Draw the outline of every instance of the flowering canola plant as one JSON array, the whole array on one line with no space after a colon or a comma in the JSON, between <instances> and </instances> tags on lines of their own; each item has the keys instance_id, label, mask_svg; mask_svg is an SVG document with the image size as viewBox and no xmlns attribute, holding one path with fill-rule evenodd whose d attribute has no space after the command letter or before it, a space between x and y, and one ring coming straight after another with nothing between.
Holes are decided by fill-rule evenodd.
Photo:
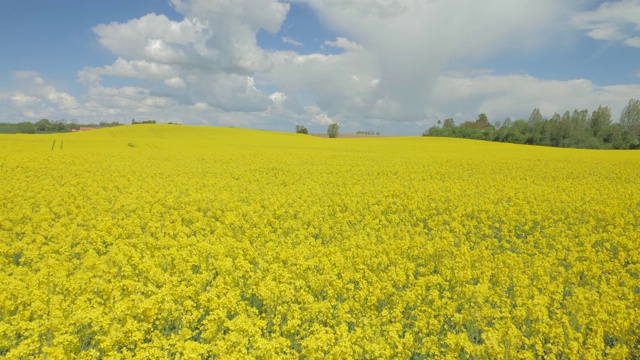
<instances>
[{"instance_id":1,"label":"flowering canola plant","mask_svg":"<svg viewBox=\"0 0 640 360\"><path fill-rule=\"evenodd\" d=\"M640 356L640 152L560 149L438 138L325 139L301 135L251 130L165 125L132 125L80 133L40 135L0 135L0 356L11 360L36 357L90 359L207 358L233 359L460 358L551 359L607 358L626 359Z\"/></svg>"}]
</instances>

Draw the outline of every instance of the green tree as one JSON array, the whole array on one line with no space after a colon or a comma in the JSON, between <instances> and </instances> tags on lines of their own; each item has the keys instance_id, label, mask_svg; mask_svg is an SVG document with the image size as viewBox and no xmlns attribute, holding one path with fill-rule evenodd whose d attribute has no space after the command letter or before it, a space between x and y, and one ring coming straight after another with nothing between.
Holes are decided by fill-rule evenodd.
<instances>
[{"instance_id":1,"label":"green tree","mask_svg":"<svg viewBox=\"0 0 640 360\"><path fill-rule=\"evenodd\" d=\"M591 135L599 139L603 139L604 134L612 122L611 115L611 111L609 107L605 106L599 106L597 110L593 111L588 125L591 131Z\"/></svg>"},{"instance_id":2,"label":"green tree","mask_svg":"<svg viewBox=\"0 0 640 360\"><path fill-rule=\"evenodd\" d=\"M560 120L560 122L557 128L558 138L558 146L561 146L562 142L566 139L568 139L572 131L571 128L572 127L571 120L571 114L569 111L565 111Z\"/></svg>"},{"instance_id":3,"label":"green tree","mask_svg":"<svg viewBox=\"0 0 640 360\"><path fill-rule=\"evenodd\" d=\"M66 124L66 119L60 119L62 120L54 121L51 125L51 129L55 131L64 131L67 129Z\"/></svg>"},{"instance_id":4,"label":"green tree","mask_svg":"<svg viewBox=\"0 0 640 360\"><path fill-rule=\"evenodd\" d=\"M519 120L514 121L512 125L508 129L506 134L505 141L520 144L524 144L527 140L529 133L529 127L528 122L522 119L517 119Z\"/></svg>"},{"instance_id":5,"label":"green tree","mask_svg":"<svg viewBox=\"0 0 640 360\"><path fill-rule=\"evenodd\" d=\"M534 128L538 123L542 122L543 118L540 112L539 108L535 108L532 112L528 120L528 125L532 128Z\"/></svg>"},{"instance_id":6,"label":"green tree","mask_svg":"<svg viewBox=\"0 0 640 360\"><path fill-rule=\"evenodd\" d=\"M336 138L338 135L340 126L336 123L331 123L333 124L330 124L327 131L329 139L330 138Z\"/></svg>"},{"instance_id":7,"label":"green tree","mask_svg":"<svg viewBox=\"0 0 640 360\"><path fill-rule=\"evenodd\" d=\"M296 125L296 133L307 134L308 134L308 130L305 126L301 125Z\"/></svg>"},{"instance_id":8,"label":"green tree","mask_svg":"<svg viewBox=\"0 0 640 360\"><path fill-rule=\"evenodd\" d=\"M582 135L588 132L588 125L590 121L589 111L587 109L579 110L575 109L572 114L571 118L572 126L571 124L572 136L570 137L577 137Z\"/></svg>"},{"instance_id":9,"label":"green tree","mask_svg":"<svg viewBox=\"0 0 640 360\"><path fill-rule=\"evenodd\" d=\"M76 120L73 120L73 121L67 124L66 126L66 130L69 131L70 131L75 128L78 128L79 126Z\"/></svg>"},{"instance_id":10,"label":"green tree","mask_svg":"<svg viewBox=\"0 0 640 360\"><path fill-rule=\"evenodd\" d=\"M22 122L17 124L17 128L19 133L32 134L34 134L36 129L34 124L30 122Z\"/></svg>"},{"instance_id":11,"label":"green tree","mask_svg":"<svg viewBox=\"0 0 640 360\"><path fill-rule=\"evenodd\" d=\"M493 140L495 141L504 142L506 138L507 132L512 123L511 118L507 117L500 125L498 121L495 126L498 130L494 133Z\"/></svg>"},{"instance_id":12,"label":"green tree","mask_svg":"<svg viewBox=\"0 0 640 360\"><path fill-rule=\"evenodd\" d=\"M40 120L35 123L35 129L38 131L46 131L50 130L51 126L51 124L49 120L45 118Z\"/></svg>"},{"instance_id":13,"label":"green tree","mask_svg":"<svg viewBox=\"0 0 640 360\"><path fill-rule=\"evenodd\" d=\"M627 105L623 110L620 117L620 123L624 138L631 148L638 148L640 144L640 100L636 99L631 99Z\"/></svg>"},{"instance_id":14,"label":"green tree","mask_svg":"<svg viewBox=\"0 0 640 360\"><path fill-rule=\"evenodd\" d=\"M455 127L455 123L453 118L448 118L444 120L443 128L451 128Z\"/></svg>"},{"instance_id":15,"label":"green tree","mask_svg":"<svg viewBox=\"0 0 640 360\"><path fill-rule=\"evenodd\" d=\"M539 109L540 108L535 108L532 112L527 122L527 123L530 128L530 132L527 138L526 143L530 144L534 144L538 145L543 143L543 134L544 128L543 124L544 120Z\"/></svg>"},{"instance_id":16,"label":"green tree","mask_svg":"<svg viewBox=\"0 0 640 360\"><path fill-rule=\"evenodd\" d=\"M489 121L487 115L483 113L482 113L478 115L478 119L476 121L476 125L478 129L482 130L489 126Z\"/></svg>"},{"instance_id":17,"label":"green tree","mask_svg":"<svg viewBox=\"0 0 640 360\"><path fill-rule=\"evenodd\" d=\"M555 113L548 121L547 130L548 128L548 145L553 146L559 146L562 139L560 133L562 118L559 113Z\"/></svg>"},{"instance_id":18,"label":"green tree","mask_svg":"<svg viewBox=\"0 0 640 360\"><path fill-rule=\"evenodd\" d=\"M610 144L610 147L616 149L624 149L629 146L625 142L621 125L618 123L614 123L605 130L603 136L603 141L608 144Z\"/></svg>"}]
</instances>

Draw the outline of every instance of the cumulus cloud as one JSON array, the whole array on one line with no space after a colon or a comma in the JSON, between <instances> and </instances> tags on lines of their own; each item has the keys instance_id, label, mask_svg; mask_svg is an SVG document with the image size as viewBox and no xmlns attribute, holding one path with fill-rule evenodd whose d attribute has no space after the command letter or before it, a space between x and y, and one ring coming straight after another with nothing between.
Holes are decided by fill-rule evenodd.
<instances>
[{"instance_id":1,"label":"cumulus cloud","mask_svg":"<svg viewBox=\"0 0 640 360\"><path fill-rule=\"evenodd\" d=\"M164 15L157 15L153 13L144 16L138 19L133 19L126 23L113 22L109 24L99 24L92 29L98 37L100 44L116 55L124 58L163 62L175 62L185 58L186 52L190 45L198 43L205 35L206 25L201 23L196 19L186 19L180 22L172 21Z\"/></svg>"},{"instance_id":2,"label":"cumulus cloud","mask_svg":"<svg viewBox=\"0 0 640 360\"><path fill-rule=\"evenodd\" d=\"M87 67L78 74L80 80L89 86L97 86L103 76L144 79L163 84L178 96L193 103L204 102L224 111L265 111L270 103L268 95L256 87L253 78L254 73L268 71L273 67L269 57L256 43L256 33L262 29L274 33L278 31L289 9L289 5L273 0L215 1L188 1L172 0L172 5L185 16L181 21L171 20L164 15L151 14L123 23L100 24L93 29L102 45L119 58L112 64L101 67Z\"/></svg>"},{"instance_id":3,"label":"cumulus cloud","mask_svg":"<svg viewBox=\"0 0 640 360\"><path fill-rule=\"evenodd\" d=\"M330 114L348 113L366 113L377 83L375 76L377 72L368 54L362 53L348 52L338 55L311 54L303 55L293 52L286 52L282 51L271 54L271 60L274 65L271 72L257 75L262 82L272 84L282 89L288 94L297 94L298 98L305 99L322 108Z\"/></svg>"},{"instance_id":4,"label":"cumulus cloud","mask_svg":"<svg viewBox=\"0 0 640 360\"><path fill-rule=\"evenodd\" d=\"M325 112L320 108L316 106L309 106L305 107L305 111L311 116L310 122L314 124L326 126L336 122Z\"/></svg>"},{"instance_id":5,"label":"cumulus cloud","mask_svg":"<svg viewBox=\"0 0 640 360\"><path fill-rule=\"evenodd\" d=\"M36 105L41 103L41 100L39 98L32 96L26 95L20 92L16 92L8 96L14 106L20 108Z\"/></svg>"},{"instance_id":6,"label":"cumulus cloud","mask_svg":"<svg viewBox=\"0 0 640 360\"><path fill-rule=\"evenodd\" d=\"M14 71L13 76L17 83L17 88L12 90L0 92L0 100L3 110L3 117L7 120L15 120L15 118L21 118L32 119L50 117L56 116L61 118L66 116L66 114L73 113L79 106L77 99L73 96L65 92L58 91L55 87L43 79L38 72L32 71Z\"/></svg>"},{"instance_id":7,"label":"cumulus cloud","mask_svg":"<svg viewBox=\"0 0 640 360\"><path fill-rule=\"evenodd\" d=\"M594 39L599 40L619 41L630 47L640 47L640 1L636 0L624 0L615 2L606 2L600 5L596 10L581 12L572 17L572 22L576 28L583 30L588 30L587 35Z\"/></svg>"},{"instance_id":8,"label":"cumulus cloud","mask_svg":"<svg viewBox=\"0 0 640 360\"><path fill-rule=\"evenodd\" d=\"M86 76L84 73L125 78L156 79L163 80L173 78L179 73L174 66L155 62L151 62L147 60L131 60L129 61L119 57L113 64L102 67L88 67L82 70L81 78Z\"/></svg>"},{"instance_id":9,"label":"cumulus cloud","mask_svg":"<svg viewBox=\"0 0 640 360\"><path fill-rule=\"evenodd\" d=\"M462 120L474 120L479 113L486 113L490 119L501 120L508 116L513 117L524 117L535 107L539 108L543 115L550 117L555 112L561 113L568 110L581 109L595 110L598 105L610 106L614 111L614 117L618 115L630 98L640 98L640 85L599 86L586 79L579 79L567 81L547 80L520 74L501 75L483 72L475 76L467 76L456 74L447 74L439 77L433 94L433 103L438 104L434 111L438 118L449 117L457 111L463 110L456 115Z\"/></svg>"},{"instance_id":10,"label":"cumulus cloud","mask_svg":"<svg viewBox=\"0 0 640 360\"><path fill-rule=\"evenodd\" d=\"M380 1L356 0L348 2L329 0L308 0L307 2L329 26L361 45L373 60L376 71L373 76L380 79L369 105L375 111L370 115L399 120L418 120L426 117L424 104L440 72L457 62L479 60L508 48L527 51L545 42L549 35L560 30L561 21L578 3L572 0L560 2L552 0L530 1L510 1L492 0L480 2L467 0L435 1L418 1L400 0Z\"/></svg>"},{"instance_id":11,"label":"cumulus cloud","mask_svg":"<svg viewBox=\"0 0 640 360\"><path fill-rule=\"evenodd\" d=\"M151 14L123 23L102 24L94 28L101 44L120 57L113 64L98 68L85 68L79 76L84 82L96 83L95 75L125 77L161 81L164 85L177 91L185 91L191 102L204 102L224 111L273 111L273 99L254 83L254 79L306 103L323 109L330 116L341 115L400 121L425 119L430 116L426 102L441 71L460 59L479 59L508 47L524 48L522 44L538 44L555 30L556 20L565 15L577 3L572 0L560 3L550 0L531 2L508 2L493 0L480 4L470 0L419 2L404 0L373 2L366 0L339 2L331 0L298 0L309 5L330 28L346 35L325 41L324 45L344 50L342 54L326 55L317 53L304 55L289 51L266 52L256 44L256 33L261 29L276 34L288 14L289 4L273 0L210 1L204 0L171 0L172 5L185 16L181 21L170 20L164 15ZM283 36L283 42L298 45L297 40Z\"/></svg>"}]
</instances>

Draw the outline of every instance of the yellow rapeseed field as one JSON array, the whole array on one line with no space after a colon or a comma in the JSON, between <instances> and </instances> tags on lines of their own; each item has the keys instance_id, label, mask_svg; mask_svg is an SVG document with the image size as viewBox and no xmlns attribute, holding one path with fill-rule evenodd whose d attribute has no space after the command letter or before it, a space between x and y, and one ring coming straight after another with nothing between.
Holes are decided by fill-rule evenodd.
<instances>
[{"instance_id":1,"label":"yellow rapeseed field","mask_svg":"<svg viewBox=\"0 0 640 360\"><path fill-rule=\"evenodd\" d=\"M0 356L8 359L39 358L113 359L130 358L308 359L459 358L492 359L628 359L640 357L640 152L560 149L438 138L325 139L302 135L248 130L168 125L132 125L80 133L41 135L0 135Z\"/></svg>"}]
</instances>

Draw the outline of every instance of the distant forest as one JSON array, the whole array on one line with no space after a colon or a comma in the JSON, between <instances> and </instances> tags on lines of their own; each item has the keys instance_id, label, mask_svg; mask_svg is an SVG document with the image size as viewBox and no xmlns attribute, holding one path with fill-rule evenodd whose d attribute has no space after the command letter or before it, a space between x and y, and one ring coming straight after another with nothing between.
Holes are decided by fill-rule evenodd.
<instances>
[{"instance_id":1,"label":"distant forest","mask_svg":"<svg viewBox=\"0 0 640 360\"><path fill-rule=\"evenodd\" d=\"M620 115L619 122L613 123L610 107L601 106L591 113L587 110L566 111L563 115L556 113L550 118L543 118L538 108L533 110L528 120L521 119L513 121L507 117L503 122L497 121L492 125L485 114L480 114L477 120L464 122L456 126L452 118L445 119L423 133L423 136L453 137L514 143L560 147L602 149L640 149L640 100L631 99Z\"/></svg>"},{"instance_id":2,"label":"distant forest","mask_svg":"<svg viewBox=\"0 0 640 360\"><path fill-rule=\"evenodd\" d=\"M65 120L51 121L47 119L42 119L34 123L30 122L10 123L0 123L0 133L12 134L17 133L33 134L40 133L44 134L49 133L68 132L81 127L110 127L122 125L118 122L107 122L103 121L98 124L82 124L74 122L68 122Z\"/></svg>"},{"instance_id":3,"label":"distant forest","mask_svg":"<svg viewBox=\"0 0 640 360\"><path fill-rule=\"evenodd\" d=\"M0 123L0 133L11 134L19 133L32 134L40 134L66 132L74 131L83 127L102 128L124 125L116 121L112 122L101 121L97 124L91 123L87 124L83 124L75 122L68 122L65 120L52 121L47 119L42 119L34 123L30 122L10 123ZM157 124L156 120L137 121L133 118L130 124ZM168 124L178 124L170 122Z\"/></svg>"}]
</instances>

